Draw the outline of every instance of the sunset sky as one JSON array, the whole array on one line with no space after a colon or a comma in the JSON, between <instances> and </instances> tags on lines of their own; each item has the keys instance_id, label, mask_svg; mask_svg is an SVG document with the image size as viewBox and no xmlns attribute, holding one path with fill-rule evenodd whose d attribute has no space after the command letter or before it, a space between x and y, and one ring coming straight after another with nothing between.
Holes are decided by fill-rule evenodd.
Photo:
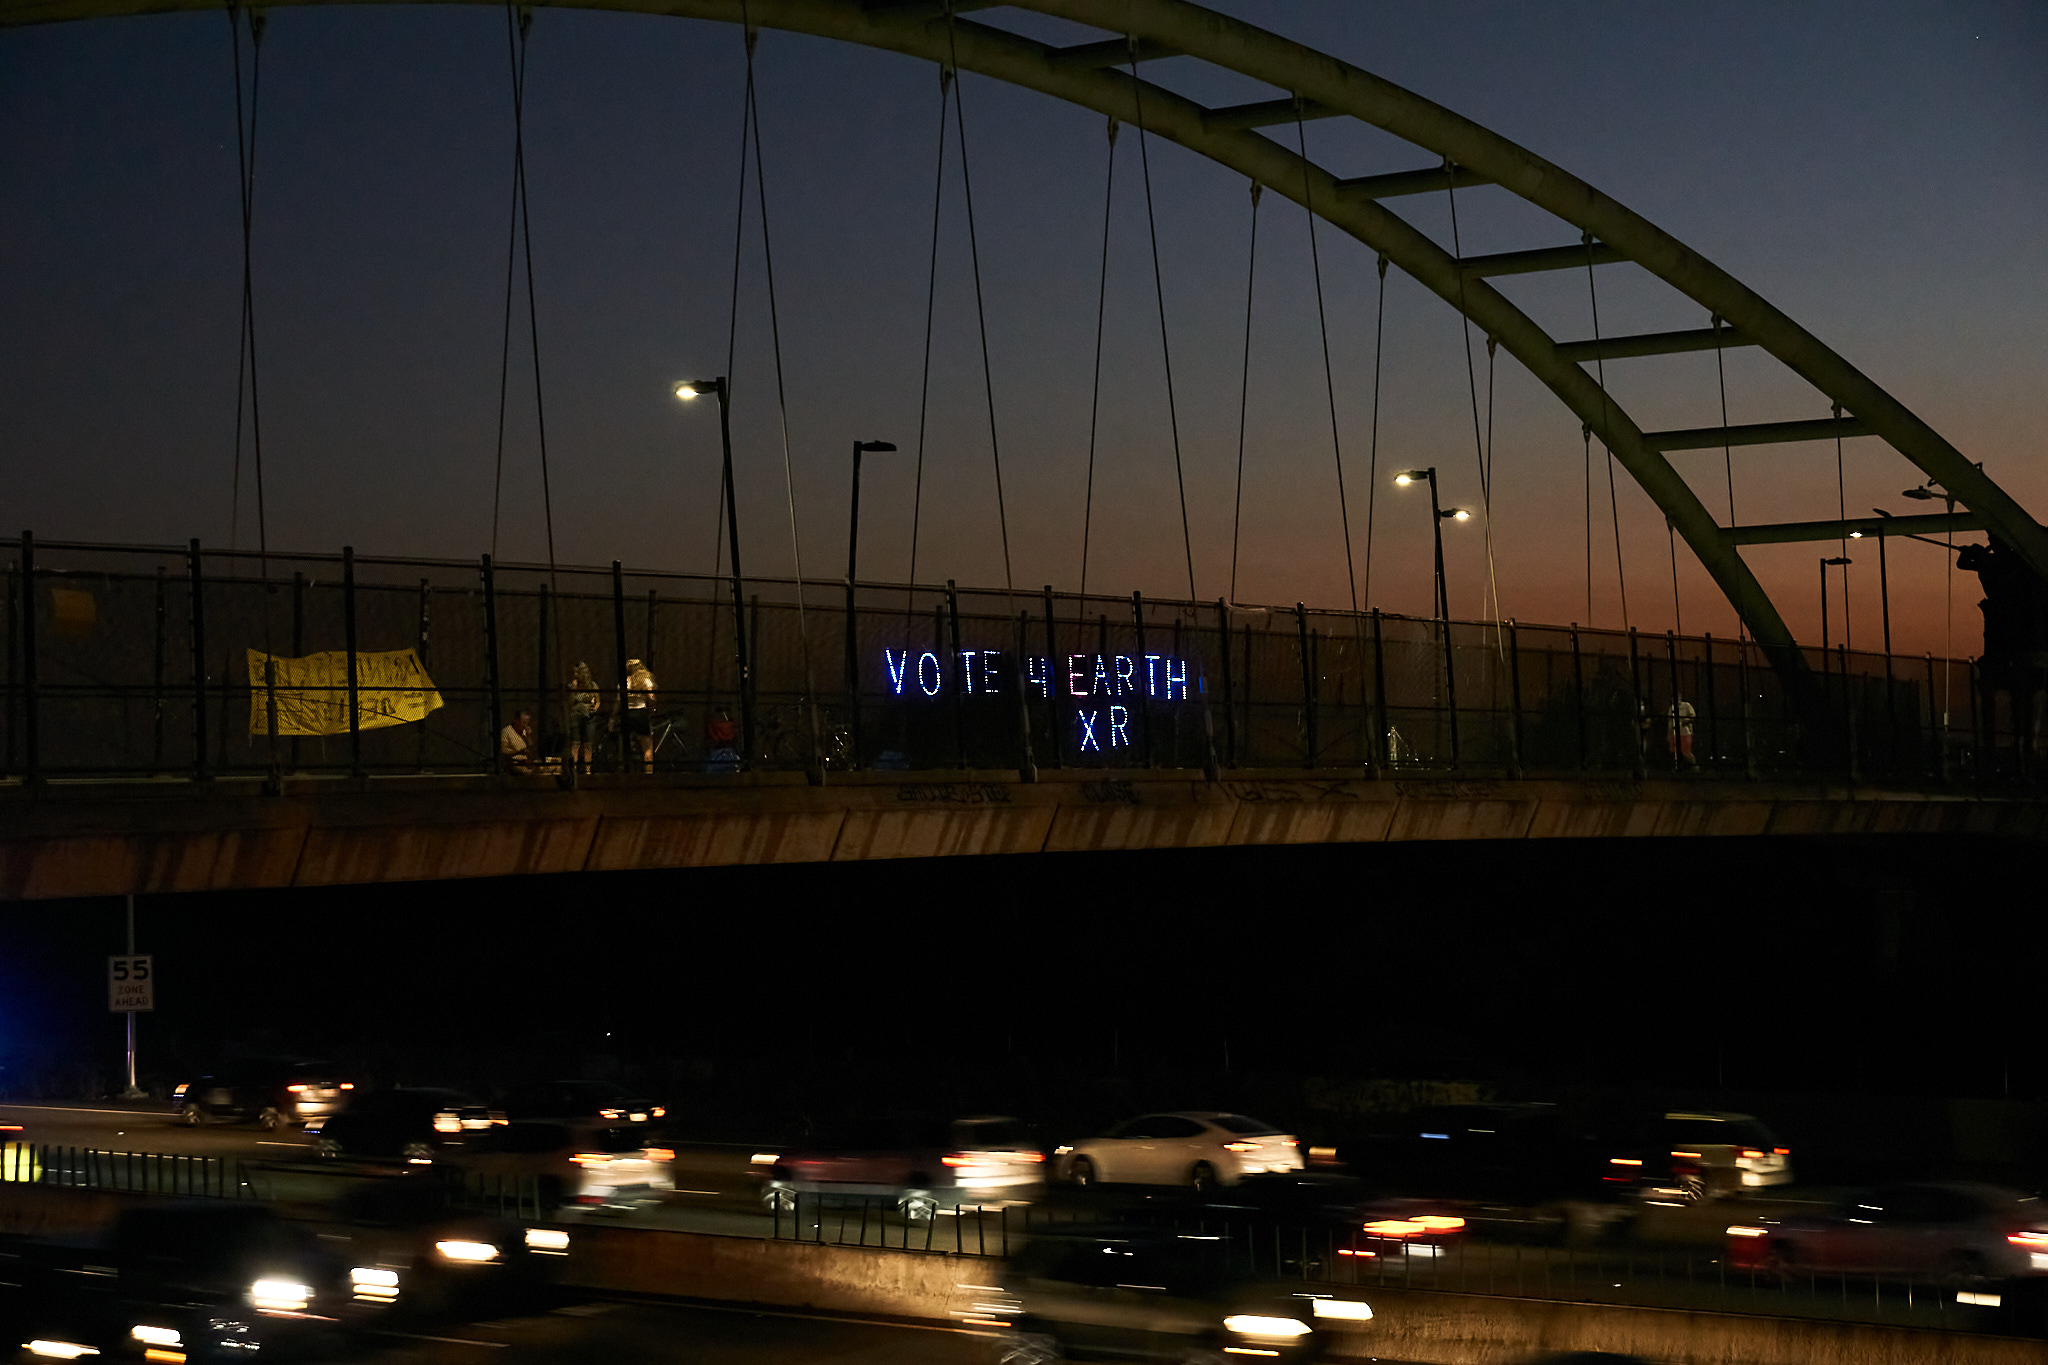
<instances>
[{"instance_id":1,"label":"sunset sky","mask_svg":"<svg viewBox=\"0 0 2048 1365\"><path fill-rule=\"evenodd\" d=\"M2048 9L2028 0L1684 4L1220 0L1219 8L1352 61L1475 119L1585 178L1732 272L1892 391L2039 516L2048 483ZM273 10L263 52L254 267L272 546L464 557L489 549L513 145L504 13L491 7L374 5ZM0 31L0 447L5 450L7 527L63 539L228 542L241 264L229 23L211 12ZM739 152L743 44L736 28L682 20L543 9L533 24L526 124L541 358L559 550L564 560L709 570L718 486L716 413L677 405L669 386L725 368ZM768 31L757 56L799 530L806 574L843 574L849 442L885 438L903 450L869 457L863 504L864 577L907 572L939 99L936 71L904 58ZM963 87L1011 539L1018 584L1077 586L1106 146L1099 116L972 76ZM1390 273L1376 477L1370 467L1375 281L1371 253L1327 227L1319 239L1355 550L1362 571L1373 497L1371 606L1430 612L1427 496L1391 486L1396 469L1436 464L1449 502L1479 499L1458 315ZM1305 215L1270 195L1260 214L1239 600L1348 602ZM1156 139L1149 148L1200 595L1228 590L1250 196L1240 177ZM1136 140L1118 141L1090 588L1179 597L1186 585ZM1587 617L1579 423L1502 352L1496 381L1493 575L1505 615L1558 623ZM1002 583L958 158L943 201L919 579ZM782 575L793 569L757 219L748 219L733 411L748 569ZM1733 461L1740 522L1818 519L1836 512L1833 446L1738 449ZM502 557L543 555L533 386L522 293L515 319ZM1719 421L1712 353L1610 364L1611 388L1647 428ZM1622 474L1619 497L1631 622L1661 632L1675 621L1662 517ZM1946 648L1944 551L1905 543L1891 558L1894 637L1904 652ZM1604 333L1705 326L1703 312L1628 265L1600 271ZM1562 244L1567 232L1496 189L1458 197L1467 253ZM1827 415L1758 351L1729 351L1726 384L1734 423ZM1816 561L1832 544L1753 549L1748 555L1797 635L1818 640ZM1430 158L1388 136L1331 122L1309 125L1309 153L1346 176L1418 167ZM1927 510L1897 496L1923 476L1873 439L1848 444L1847 509ZM1562 338L1591 335L1584 274L1505 279L1502 289ZM1482 613L1487 569L1477 523L1446 531L1454 614ZM1733 614L1680 545L1678 599L1686 631L1734 632ZM1603 471L1597 471L1594 620L1622 624ZM1213 104L1273 94L1207 77L1183 60L1147 74ZM1857 645L1878 641L1876 557L1859 546L1851 584ZM1720 454L1673 456L1711 508L1726 513ZM1100 35L1004 8L975 18L1064 43ZM1978 649L1975 577L1956 576L1953 650ZM1447 205L1436 195L1388 205L1448 245Z\"/></svg>"}]
</instances>

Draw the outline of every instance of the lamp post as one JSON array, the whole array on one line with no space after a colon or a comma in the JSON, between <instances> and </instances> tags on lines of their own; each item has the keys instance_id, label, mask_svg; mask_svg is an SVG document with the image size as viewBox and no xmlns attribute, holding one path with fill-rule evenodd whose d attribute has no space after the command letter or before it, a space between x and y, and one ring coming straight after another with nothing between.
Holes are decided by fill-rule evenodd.
<instances>
[{"instance_id":1,"label":"lamp post","mask_svg":"<svg viewBox=\"0 0 2048 1365\"><path fill-rule=\"evenodd\" d=\"M850 764L859 767L861 718L858 685L858 672L856 614L858 524L862 459L864 453L896 452L898 447L889 441L853 441L849 534L848 569L846 582L845 657L845 690L849 712Z\"/></svg>"},{"instance_id":2,"label":"lamp post","mask_svg":"<svg viewBox=\"0 0 2048 1365\"><path fill-rule=\"evenodd\" d=\"M729 414L729 389L725 376L709 380L682 381L673 386L676 399L687 402L706 395L715 396L718 402L722 458L722 498L725 505L732 566L731 585L741 725L738 748L743 764L749 758L754 734L752 677L747 639Z\"/></svg>"},{"instance_id":3,"label":"lamp post","mask_svg":"<svg viewBox=\"0 0 2048 1365\"><path fill-rule=\"evenodd\" d=\"M1396 475L1394 481L1397 486L1408 486L1418 481L1426 480L1430 488L1434 545L1435 613L1440 620L1448 622L1449 614L1441 527L1444 520L1468 521L1471 517L1469 509L1458 507L1447 509L1440 506L1436 469L1430 467L1425 469L1404 471Z\"/></svg>"},{"instance_id":4,"label":"lamp post","mask_svg":"<svg viewBox=\"0 0 2048 1365\"><path fill-rule=\"evenodd\" d=\"M1844 568L1846 582L1846 569L1853 561L1844 555L1839 557L1825 557L1820 559L1821 615L1824 653L1830 646L1829 613L1826 573L1830 566L1839 566Z\"/></svg>"}]
</instances>

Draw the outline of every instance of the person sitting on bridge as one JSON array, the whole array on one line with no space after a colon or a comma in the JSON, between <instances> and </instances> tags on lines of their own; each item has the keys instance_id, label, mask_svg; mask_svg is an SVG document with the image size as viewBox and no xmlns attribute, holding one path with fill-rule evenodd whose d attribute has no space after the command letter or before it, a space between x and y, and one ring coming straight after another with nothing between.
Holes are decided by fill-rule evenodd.
<instances>
[{"instance_id":1,"label":"person sitting on bridge","mask_svg":"<svg viewBox=\"0 0 2048 1365\"><path fill-rule=\"evenodd\" d=\"M515 773L530 773L534 770L535 750L532 714L528 711L520 709L500 733L498 747L501 769Z\"/></svg>"}]
</instances>

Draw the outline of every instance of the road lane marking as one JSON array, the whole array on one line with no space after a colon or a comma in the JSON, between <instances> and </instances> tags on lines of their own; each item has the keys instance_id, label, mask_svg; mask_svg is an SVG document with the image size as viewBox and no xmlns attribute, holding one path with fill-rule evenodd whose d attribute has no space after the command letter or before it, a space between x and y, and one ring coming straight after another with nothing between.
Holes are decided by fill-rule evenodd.
<instances>
[{"instance_id":1,"label":"road lane marking","mask_svg":"<svg viewBox=\"0 0 2048 1365\"><path fill-rule=\"evenodd\" d=\"M49 1105L0 1105L0 1112L20 1111L86 1113L116 1115L132 1117L171 1117L169 1111L145 1111Z\"/></svg>"},{"instance_id":2,"label":"road lane marking","mask_svg":"<svg viewBox=\"0 0 2048 1365\"><path fill-rule=\"evenodd\" d=\"M382 1331L378 1335L396 1338L499 1349L506 1349L510 1343L495 1342L439 1336Z\"/></svg>"},{"instance_id":3,"label":"road lane marking","mask_svg":"<svg viewBox=\"0 0 2048 1365\"><path fill-rule=\"evenodd\" d=\"M679 1311L708 1311L803 1320L938 1332L995 1340L1000 1334L942 1324L884 1320L823 1313L809 1313L742 1306L650 1299L647 1306L664 1307ZM602 1311L622 1305L610 1304L604 1306L584 1305L554 1310L558 1313L574 1313L578 1315Z\"/></svg>"}]
</instances>

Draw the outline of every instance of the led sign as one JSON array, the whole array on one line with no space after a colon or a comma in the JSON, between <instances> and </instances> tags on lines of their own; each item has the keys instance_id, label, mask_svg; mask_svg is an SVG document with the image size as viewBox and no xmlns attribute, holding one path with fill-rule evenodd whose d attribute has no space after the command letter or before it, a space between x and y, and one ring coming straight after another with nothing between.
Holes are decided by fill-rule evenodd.
<instances>
[{"instance_id":1,"label":"led sign","mask_svg":"<svg viewBox=\"0 0 2048 1365\"><path fill-rule=\"evenodd\" d=\"M1074 654L1054 657L1032 656L1023 659L1023 687L1049 701L1073 705L1077 751L1095 752L1132 746L1132 703L1114 699L1143 697L1142 705L1180 703L1191 701L1189 661L1173 654ZM1015 676L1002 651L967 649L945 652L884 649L882 653L889 694L912 702L936 699L950 691L964 698L1002 695Z\"/></svg>"}]
</instances>

